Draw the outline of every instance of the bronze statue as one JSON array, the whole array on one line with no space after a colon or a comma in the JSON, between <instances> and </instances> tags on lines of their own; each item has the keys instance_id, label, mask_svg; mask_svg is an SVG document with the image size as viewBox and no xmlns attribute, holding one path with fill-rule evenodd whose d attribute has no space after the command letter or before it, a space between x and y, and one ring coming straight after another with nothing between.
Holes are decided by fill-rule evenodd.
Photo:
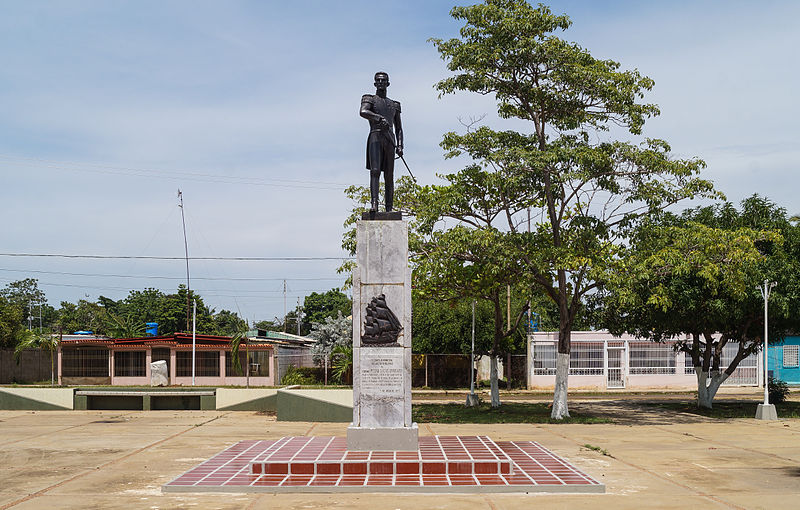
<instances>
[{"instance_id":1,"label":"bronze statue","mask_svg":"<svg viewBox=\"0 0 800 510\"><path fill-rule=\"evenodd\" d=\"M370 131L367 142L366 155L366 168L370 170L370 182L371 204L370 211L374 214L378 209L380 176L383 172L385 185L385 212L392 212L394 188L393 174L395 154L402 158L403 152L403 134L401 120L401 104L386 97L386 89L390 85L388 73L378 71L374 76L374 84L376 88L376 94L364 94L361 100L360 115L369 121Z\"/></svg>"}]
</instances>

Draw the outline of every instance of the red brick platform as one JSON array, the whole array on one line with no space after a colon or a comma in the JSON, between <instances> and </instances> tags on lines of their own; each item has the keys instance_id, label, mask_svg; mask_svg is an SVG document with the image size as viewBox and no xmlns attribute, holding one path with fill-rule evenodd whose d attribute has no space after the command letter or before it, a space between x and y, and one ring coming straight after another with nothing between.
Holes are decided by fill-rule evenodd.
<instances>
[{"instance_id":1,"label":"red brick platform","mask_svg":"<svg viewBox=\"0 0 800 510\"><path fill-rule=\"evenodd\" d=\"M161 487L164 492L486 492L582 492L603 493L606 487L535 442L527 441L494 441L484 436L424 436L419 438L419 452L382 451L362 452L347 451L345 438L338 437L285 437L275 441L242 441Z\"/></svg>"}]
</instances>

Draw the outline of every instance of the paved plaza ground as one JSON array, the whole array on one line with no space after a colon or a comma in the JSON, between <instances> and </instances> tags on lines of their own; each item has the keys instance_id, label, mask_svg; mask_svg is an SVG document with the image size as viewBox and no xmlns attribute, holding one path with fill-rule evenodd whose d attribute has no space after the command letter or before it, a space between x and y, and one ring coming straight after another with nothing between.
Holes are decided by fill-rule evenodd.
<instances>
[{"instance_id":1,"label":"paved plaza ground","mask_svg":"<svg viewBox=\"0 0 800 510\"><path fill-rule=\"evenodd\" d=\"M636 405L636 396L627 402L623 395L614 398L574 397L571 406L577 410L598 410L619 417L615 424L500 424L468 425L420 424L421 435L487 435L496 440L535 440L608 486L606 495L533 494L443 495L400 494L163 494L160 486L239 440L277 438L288 435L345 435L347 424L291 422L277 422L273 416L250 412L184 411L0 411L0 509L63 508L114 508L137 509L187 508L268 508L461 509L564 508L609 508L620 509L673 508L797 508L800 497L800 419L761 422L753 419L716 419Z\"/></svg>"}]
</instances>

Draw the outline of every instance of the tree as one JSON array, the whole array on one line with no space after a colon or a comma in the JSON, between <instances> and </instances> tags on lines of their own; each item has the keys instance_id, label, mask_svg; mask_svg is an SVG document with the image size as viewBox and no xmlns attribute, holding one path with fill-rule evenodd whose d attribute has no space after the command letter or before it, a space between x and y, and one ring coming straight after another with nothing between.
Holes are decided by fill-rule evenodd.
<instances>
[{"instance_id":1,"label":"tree","mask_svg":"<svg viewBox=\"0 0 800 510\"><path fill-rule=\"evenodd\" d=\"M336 317L338 312L346 317L352 314L352 302L339 288L335 288L323 293L313 292L305 297L303 306L304 318L304 330L303 334L308 334L313 323L321 323L326 317Z\"/></svg>"},{"instance_id":2,"label":"tree","mask_svg":"<svg viewBox=\"0 0 800 510\"><path fill-rule=\"evenodd\" d=\"M107 333L107 327L108 317L107 313L103 307L96 303L81 299L76 303L71 303L66 301L62 301L58 313L58 318L57 323L61 330L67 333L72 333L78 331L91 331L96 334L103 335ZM115 327L112 323L111 328Z\"/></svg>"},{"instance_id":3,"label":"tree","mask_svg":"<svg viewBox=\"0 0 800 510\"><path fill-rule=\"evenodd\" d=\"M249 350L249 341L245 331L240 330L233 334L230 341L232 366L239 375L242 375L242 371L240 355L240 347L243 342L245 345L245 354L246 364L245 368L246 386L249 389L249 369L250 365Z\"/></svg>"},{"instance_id":4,"label":"tree","mask_svg":"<svg viewBox=\"0 0 800 510\"><path fill-rule=\"evenodd\" d=\"M331 317L327 317L321 322L313 322L311 334L308 336L316 341L312 348L312 352L314 360L317 364L322 364L325 360L330 358L331 353L336 346L348 346L352 347L352 330L353 326L352 321L349 317L343 317L341 311L339 311L336 318Z\"/></svg>"},{"instance_id":5,"label":"tree","mask_svg":"<svg viewBox=\"0 0 800 510\"><path fill-rule=\"evenodd\" d=\"M23 309L0 294L0 347L14 347L27 331L23 325L23 320L24 314Z\"/></svg>"},{"instance_id":6,"label":"tree","mask_svg":"<svg viewBox=\"0 0 800 510\"><path fill-rule=\"evenodd\" d=\"M690 341L678 341L675 346L691 356L698 383L698 406L711 408L718 388L729 377L744 358L758 352L763 344L763 300L755 285L766 279L778 281L781 291L773 293L770 300L770 340L779 341L798 326L797 312L800 295L797 280L800 267L797 260L799 247L797 229L789 224L784 210L757 196L744 200L741 213L729 203L685 211L681 216L669 215L639 227L626 256L621 259L615 277L607 279L598 292L603 325L616 335L625 332L658 341L689 335ZM723 371L719 360L727 344L737 344L737 354Z\"/></svg>"},{"instance_id":7,"label":"tree","mask_svg":"<svg viewBox=\"0 0 800 510\"><path fill-rule=\"evenodd\" d=\"M24 325L28 325L28 319L31 318L31 325L36 325L40 324L39 318L41 315L41 325L43 330L50 330L53 323L55 322L57 315L54 308L47 304L47 300L44 292L38 288L38 279L26 278L25 279L12 282L0 291L0 295L6 299L17 308L23 311L23 315L19 321Z\"/></svg>"},{"instance_id":8,"label":"tree","mask_svg":"<svg viewBox=\"0 0 800 510\"><path fill-rule=\"evenodd\" d=\"M216 335L231 336L243 331L247 331L247 322L239 317L236 313L224 309L219 312L215 313L212 318Z\"/></svg>"},{"instance_id":9,"label":"tree","mask_svg":"<svg viewBox=\"0 0 800 510\"><path fill-rule=\"evenodd\" d=\"M476 162L448 179L451 185L438 193L443 199L439 216L465 223L483 213L483 196L461 183L489 181L497 194L489 197L503 206L499 215L492 217L492 224L502 230L508 258L515 260L529 282L543 290L559 310L559 334L555 388L551 416L557 420L568 416L567 395L571 332L587 294L594 290L623 244L628 229L637 219L692 196L716 196L710 183L696 176L705 163L696 159L673 159L667 142L649 139L637 144L611 139L605 134L611 126L627 130L630 135L639 136L646 119L659 113L657 106L639 102L655 83L635 70L621 70L618 62L597 59L579 45L559 39L553 32L566 30L572 23L566 15L556 16L544 4L534 8L523 0L487 0L482 4L452 9L451 16L465 22L457 39L431 39L453 75L436 83L441 95L463 91L496 96L499 117L525 123L529 132L470 127L466 134L446 133L442 145L449 157L466 155ZM524 227L528 207L532 218L530 233Z\"/></svg>"},{"instance_id":10,"label":"tree","mask_svg":"<svg viewBox=\"0 0 800 510\"><path fill-rule=\"evenodd\" d=\"M452 301L474 298L486 301L492 309L492 341L488 351L490 362L491 406L496 407L500 406L497 364L497 357L507 351L506 342L517 330L527 310L527 303L515 311L513 324L506 324L503 295L507 287L521 278L520 266L508 256L510 252L505 244L507 235L492 227L490 217L474 218L470 226L459 225L443 231L430 228L434 224L426 220L439 216L439 209L432 206L440 203L442 187L426 187L419 190L420 204L416 209L421 225L420 229L424 237L413 257L415 267L414 278L418 294L423 297Z\"/></svg>"}]
</instances>

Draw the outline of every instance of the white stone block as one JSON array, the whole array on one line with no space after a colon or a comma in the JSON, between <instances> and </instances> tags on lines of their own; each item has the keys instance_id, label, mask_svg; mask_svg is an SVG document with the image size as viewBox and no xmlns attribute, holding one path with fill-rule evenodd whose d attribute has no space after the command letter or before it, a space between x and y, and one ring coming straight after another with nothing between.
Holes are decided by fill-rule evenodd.
<instances>
[{"instance_id":1,"label":"white stone block","mask_svg":"<svg viewBox=\"0 0 800 510\"><path fill-rule=\"evenodd\" d=\"M161 360L150 363L151 373L151 386L169 386L169 381L167 363L165 360Z\"/></svg>"}]
</instances>

